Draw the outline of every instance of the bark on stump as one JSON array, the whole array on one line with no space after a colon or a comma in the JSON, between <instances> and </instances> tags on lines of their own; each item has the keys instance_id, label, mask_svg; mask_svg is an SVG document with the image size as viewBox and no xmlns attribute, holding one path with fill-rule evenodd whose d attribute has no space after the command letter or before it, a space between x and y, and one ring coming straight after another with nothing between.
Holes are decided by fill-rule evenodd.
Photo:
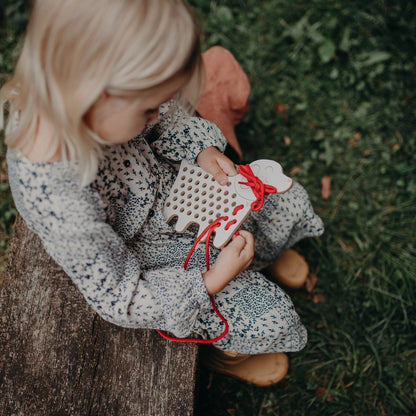
<instances>
[{"instance_id":1,"label":"bark on stump","mask_svg":"<svg viewBox=\"0 0 416 416\"><path fill-rule=\"evenodd\" d=\"M61 268L46 254L38 237L28 230L23 220L19 218L16 225L0 300L0 415L68 415L135 416L193 415L198 350L196 345L171 343L163 339L154 331L121 328L104 321L89 307L81 294Z\"/></svg>"}]
</instances>

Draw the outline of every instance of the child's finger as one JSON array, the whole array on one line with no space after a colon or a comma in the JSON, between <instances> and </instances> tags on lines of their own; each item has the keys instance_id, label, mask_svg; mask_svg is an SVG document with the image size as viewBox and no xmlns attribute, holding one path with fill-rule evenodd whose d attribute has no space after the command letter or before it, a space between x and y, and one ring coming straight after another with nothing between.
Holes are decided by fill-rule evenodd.
<instances>
[{"instance_id":1,"label":"child's finger","mask_svg":"<svg viewBox=\"0 0 416 416\"><path fill-rule=\"evenodd\" d=\"M240 231L240 236L244 237L245 242L244 247L243 247L241 252L250 257L254 256L254 239L253 235L250 232L243 230Z\"/></svg>"},{"instance_id":2,"label":"child's finger","mask_svg":"<svg viewBox=\"0 0 416 416\"><path fill-rule=\"evenodd\" d=\"M231 246L232 248L237 250L240 251L243 249L246 244L246 240L245 240L244 236L240 235L237 236L235 235L230 242L227 247L229 247Z\"/></svg>"},{"instance_id":3,"label":"child's finger","mask_svg":"<svg viewBox=\"0 0 416 416\"><path fill-rule=\"evenodd\" d=\"M228 182L228 177L226 172L225 172L217 159L216 159L212 161L211 162L209 171L217 182L221 185L226 185Z\"/></svg>"},{"instance_id":4,"label":"child's finger","mask_svg":"<svg viewBox=\"0 0 416 416\"><path fill-rule=\"evenodd\" d=\"M243 230L239 230L239 235L243 237L247 242L253 243L254 241L253 235L249 231Z\"/></svg>"},{"instance_id":5,"label":"child's finger","mask_svg":"<svg viewBox=\"0 0 416 416\"><path fill-rule=\"evenodd\" d=\"M254 257L254 240L250 232L244 232L233 238L232 243L232 249L236 251L239 257L248 259Z\"/></svg>"},{"instance_id":6,"label":"child's finger","mask_svg":"<svg viewBox=\"0 0 416 416\"><path fill-rule=\"evenodd\" d=\"M224 171L217 165L217 167L212 173L212 174L214 178L219 184L224 186L225 185L228 183L228 177Z\"/></svg>"},{"instance_id":7,"label":"child's finger","mask_svg":"<svg viewBox=\"0 0 416 416\"><path fill-rule=\"evenodd\" d=\"M219 158L217 162L218 164L222 169L228 176L233 176L237 175L237 171L234 164L229 158L224 155L220 155L223 156Z\"/></svg>"}]
</instances>

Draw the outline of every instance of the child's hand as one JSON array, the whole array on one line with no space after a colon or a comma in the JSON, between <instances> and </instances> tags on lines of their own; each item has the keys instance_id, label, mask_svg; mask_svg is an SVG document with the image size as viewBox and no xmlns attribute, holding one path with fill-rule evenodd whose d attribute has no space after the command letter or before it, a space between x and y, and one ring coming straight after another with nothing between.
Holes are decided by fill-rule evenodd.
<instances>
[{"instance_id":1,"label":"child's hand","mask_svg":"<svg viewBox=\"0 0 416 416\"><path fill-rule=\"evenodd\" d=\"M235 236L231 241L220 253L215 262L207 272L203 273L203 276L206 288L209 295L215 294L222 290L227 284L250 265L254 256L254 242L252 234L248 231L240 230L238 236Z\"/></svg>"},{"instance_id":2,"label":"child's hand","mask_svg":"<svg viewBox=\"0 0 416 416\"><path fill-rule=\"evenodd\" d=\"M222 153L215 147L209 147L200 152L197 157L196 161L199 166L207 172L213 175L217 182L222 185L226 185L228 181L227 176L235 176L237 173L234 163L227 157Z\"/></svg>"}]
</instances>

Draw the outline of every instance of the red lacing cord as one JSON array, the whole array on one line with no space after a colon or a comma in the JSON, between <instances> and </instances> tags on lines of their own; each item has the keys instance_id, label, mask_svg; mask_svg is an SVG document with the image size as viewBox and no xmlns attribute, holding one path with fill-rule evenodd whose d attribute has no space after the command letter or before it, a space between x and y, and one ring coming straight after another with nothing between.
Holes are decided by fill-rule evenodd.
<instances>
[{"instance_id":1,"label":"red lacing cord","mask_svg":"<svg viewBox=\"0 0 416 416\"><path fill-rule=\"evenodd\" d=\"M265 197L268 194L276 193L277 189L270 185L264 184L259 178L255 176L251 169L250 165L240 165L238 171L242 175L247 179L247 182L239 182L239 184L250 186L257 200L251 204L251 209L254 211L258 211L262 207L264 203Z\"/></svg>"},{"instance_id":2,"label":"red lacing cord","mask_svg":"<svg viewBox=\"0 0 416 416\"><path fill-rule=\"evenodd\" d=\"M263 207L265 196L269 194L278 192L274 187L263 183L259 178L254 175L249 165L239 165L238 172L246 178L248 182L239 182L239 184L250 186L257 200L251 204L251 210L256 211ZM214 338L210 339L180 338L170 336L159 330L156 331L165 339L176 342L189 343L213 343L219 341L228 333L229 327L228 323L218 310L215 304L214 297L210 294L210 301L215 312L224 324L224 330L220 335ZM199 237L195 241L192 246L184 263L184 269L186 270L190 259L197 245L207 233L205 252L206 250L206 264L207 272L209 269L209 244L211 236L215 229L221 226L221 221L228 221L228 216L224 216L218 218L206 227ZM244 208L244 205L237 205L232 212L234 217L240 209ZM237 222L235 218L226 224L225 229L228 230L231 226ZM238 229L234 235L239 235Z\"/></svg>"},{"instance_id":3,"label":"red lacing cord","mask_svg":"<svg viewBox=\"0 0 416 416\"><path fill-rule=\"evenodd\" d=\"M215 338L211 339L179 338L170 336L166 334L160 330L156 330L162 337L168 340L176 342L191 343L212 343L216 342L220 340L228 333L229 327L228 323L216 307L214 299L212 295L210 295L210 300L213 308L215 312L219 317L225 326L224 330L220 335ZM220 222L223 220L227 221L228 217L220 217L207 226L200 236L196 239L191 248L183 266L186 271L187 267L190 259L197 245L203 237L207 234L206 243L206 262L207 272L209 269L209 244L210 238L213 232L217 227L221 226Z\"/></svg>"}]
</instances>

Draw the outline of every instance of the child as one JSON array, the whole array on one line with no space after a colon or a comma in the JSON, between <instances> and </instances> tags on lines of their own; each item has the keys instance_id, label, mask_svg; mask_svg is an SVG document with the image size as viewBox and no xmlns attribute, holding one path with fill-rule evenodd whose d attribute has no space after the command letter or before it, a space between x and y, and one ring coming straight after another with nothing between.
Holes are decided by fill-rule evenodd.
<instances>
[{"instance_id":1,"label":"child","mask_svg":"<svg viewBox=\"0 0 416 416\"><path fill-rule=\"evenodd\" d=\"M300 350L306 344L306 332L288 296L274 283L257 271L272 263L286 250L301 238L321 234L322 223L312 210L306 192L297 183L284 195L269 195L262 209L250 215L239 234L221 251L210 247L211 269L206 271L204 247L198 246L186 270L182 265L197 235L192 229L178 235L163 217L161 211L176 176L175 163L185 159L195 162L223 184L236 172L234 164L222 154L226 140L217 127L208 121L187 115L183 109L189 107L187 97L196 105L203 73L201 62L198 27L190 10L182 0L35 0L22 52L13 78L1 90L3 105L8 104L9 118L6 134L9 179L17 208L29 227L40 236L46 250L69 275L94 310L108 321L124 327L162 329L182 338L194 332L204 339L217 337L223 330L223 324L212 309L209 295L214 295L216 304L230 326L228 334L215 344L215 355L209 360L215 368L260 385L272 384L284 377L287 360L282 352ZM256 365L254 373L249 365L241 371L242 361Z\"/></svg>"}]
</instances>

